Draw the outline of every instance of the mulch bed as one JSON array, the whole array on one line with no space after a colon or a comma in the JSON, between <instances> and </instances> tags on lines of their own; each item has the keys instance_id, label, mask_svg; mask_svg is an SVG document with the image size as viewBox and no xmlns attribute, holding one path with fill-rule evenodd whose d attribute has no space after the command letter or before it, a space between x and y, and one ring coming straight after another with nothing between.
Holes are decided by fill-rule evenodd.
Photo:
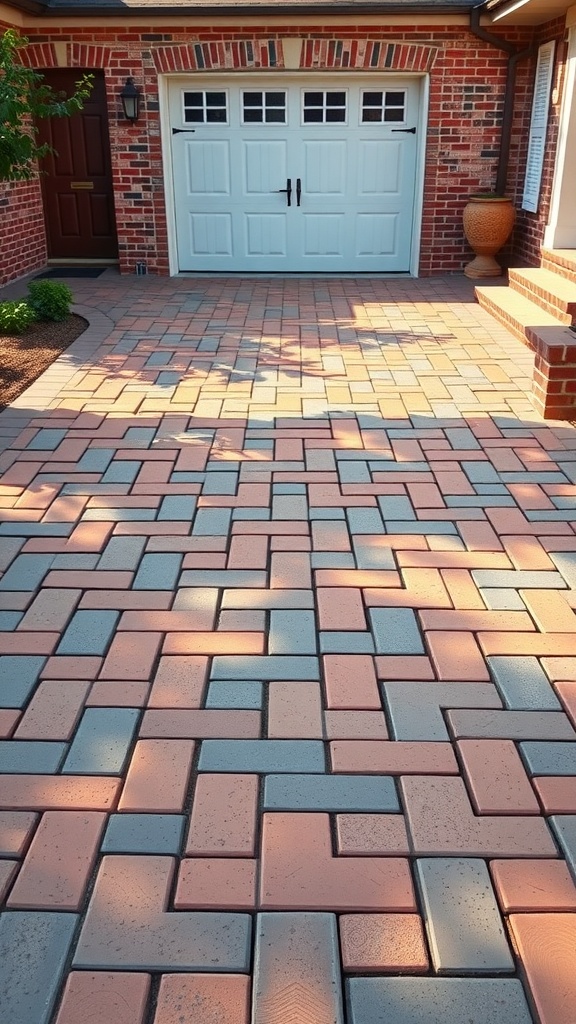
<instances>
[{"instance_id":1,"label":"mulch bed","mask_svg":"<svg viewBox=\"0 0 576 1024\"><path fill-rule=\"evenodd\" d=\"M33 324L20 335L0 335L0 411L16 399L29 385L33 383L50 364L88 327L86 319L71 313L63 322L41 322Z\"/></svg>"}]
</instances>

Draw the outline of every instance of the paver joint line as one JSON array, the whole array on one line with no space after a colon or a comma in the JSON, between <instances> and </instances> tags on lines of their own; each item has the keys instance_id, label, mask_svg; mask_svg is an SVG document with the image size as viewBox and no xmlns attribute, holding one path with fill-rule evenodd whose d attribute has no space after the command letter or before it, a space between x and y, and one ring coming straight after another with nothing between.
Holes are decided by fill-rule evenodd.
<instances>
[{"instance_id":1,"label":"paver joint line","mask_svg":"<svg viewBox=\"0 0 576 1024\"><path fill-rule=\"evenodd\" d=\"M14 1024L83 1024L88 1006L94 1024L474 1024L535 1024L574 1024L576 911L576 432L569 423L542 422L530 402L533 355L473 302L473 286L461 277L425 280L274 278L131 279L108 271L95 282L78 281L76 298L99 329L0 415L0 1017Z\"/></svg>"}]
</instances>

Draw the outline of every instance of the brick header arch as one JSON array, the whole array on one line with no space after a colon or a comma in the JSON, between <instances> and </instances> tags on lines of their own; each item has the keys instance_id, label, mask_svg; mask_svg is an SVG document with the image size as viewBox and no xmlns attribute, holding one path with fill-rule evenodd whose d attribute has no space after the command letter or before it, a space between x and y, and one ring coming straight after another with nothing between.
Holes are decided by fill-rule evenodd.
<instances>
[{"instance_id":1,"label":"brick header arch","mask_svg":"<svg viewBox=\"0 0 576 1024\"><path fill-rule=\"evenodd\" d=\"M438 50L435 46L413 45L400 42L385 42L369 39L339 39L314 38L301 40L300 68L305 69L354 69L410 73L429 71L433 66ZM286 64L282 38L223 40L154 47L152 56L156 70L160 73L214 70L266 69L294 67Z\"/></svg>"},{"instance_id":2,"label":"brick header arch","mask_svg":"<svg viewBox=\"0 0 576 1024\"><path fill-rule=\"evenodd\" d=\"M43 43L29 44L20 50L20 59L23 65L36 69L41 69L54 68L58 67L55 48L53 42L45 42Z\"/></svg>"},{"instance_id":3,"label":"brick header arch","mask_svg":"<svg viewBox=\"0 0 576 1024\"><path fill-rule=\"evenodd\" d=\"M179 71L226 70L245 68L252 69L284 67L281 41L274 39L222 40L211 42L197 42L172 46L157 47L153 49L152 55L156 69L160 73Z\"/></svg>"},{"instance_id":4,"label":"brick header arch","mask_svg":"<svg viewBox=\"0 0 576 1024\"><path fill-rule=\"evenodd\" d=\"M21 51L21 58L23 63L30 67L46 69L62 67L71 68L103 69L110 65L110 47L78 42L65 43L55 42L31 43ZM56 46L66 46L66 61L59 60L56 50Z\"/></svg>"},{"instance_id":5,"label":"brick header arch","mask_svg":"<svg viewBox=\"0 0 576 1024\"><path fill-rule=\"evenodd\" d=\"M69 66L72 67L101 69L109 66L110 60L110 49L104 46L91 44L77 43L73 42L69 47Z\"/></svg>"},{"instance_id":6,"label":"brick header arch","mask_svg":"<svg viewBox=\"0 0 576 1024\"><path fill-rule=\"evenodd\" d=\"M437 47L417 45L368 39L325 39L305 39L301 59L301 67L307 69L354 69L405 72L425 72L431 69L438 51Z\"/></svg>"}]
</instances>

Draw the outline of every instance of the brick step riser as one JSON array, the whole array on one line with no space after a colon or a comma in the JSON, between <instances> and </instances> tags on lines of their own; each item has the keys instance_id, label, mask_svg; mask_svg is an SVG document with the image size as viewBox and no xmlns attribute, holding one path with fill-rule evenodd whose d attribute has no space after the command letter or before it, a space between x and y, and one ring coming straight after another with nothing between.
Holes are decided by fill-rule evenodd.
<instances>
[{"instance_id":1,"label":"brick step riser","mask_svg":"<svg viewBox=\"0 0 576 1024\"><path fill-rule=\"evenodd\" d=\"M543 251L541 261L542 268L553 272L566 279L570 280L576 284L576 255L574 260L569 262L560 256L556 256L553 252L547 251Z\"/></svg>"},{"instance_id":2,"label":"brick step riser","mask_svg":"<svg viewBox=\"0 0 576 1024\"><path fill-rule=\"evenodd\" d=\"M552 301L556 298L549 293L543 294L540 289L536 290L532 284L516 278L513 271L509 271L509 285L512 290L527 298L555 317L563 324L570 326L576 322L576 302L564 303L560 300Z\"/></svg>"}]
</instances>

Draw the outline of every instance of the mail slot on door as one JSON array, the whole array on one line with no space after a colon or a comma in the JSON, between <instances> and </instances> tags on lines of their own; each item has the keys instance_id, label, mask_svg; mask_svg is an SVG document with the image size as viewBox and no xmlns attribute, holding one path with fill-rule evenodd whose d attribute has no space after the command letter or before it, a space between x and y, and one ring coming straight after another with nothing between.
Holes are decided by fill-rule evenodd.
<instances>
[{"instance_id":1,"label":"mail slot on door","mask_svg":"<svg viewBox=\"0 0 576 1024\"><path fill-rule=\"evenodd\" d=\"M94 183L91 181L80 181L78 182L70 182L70 188L76 190L94 190Z\"/></svg>"}]
</instances>

